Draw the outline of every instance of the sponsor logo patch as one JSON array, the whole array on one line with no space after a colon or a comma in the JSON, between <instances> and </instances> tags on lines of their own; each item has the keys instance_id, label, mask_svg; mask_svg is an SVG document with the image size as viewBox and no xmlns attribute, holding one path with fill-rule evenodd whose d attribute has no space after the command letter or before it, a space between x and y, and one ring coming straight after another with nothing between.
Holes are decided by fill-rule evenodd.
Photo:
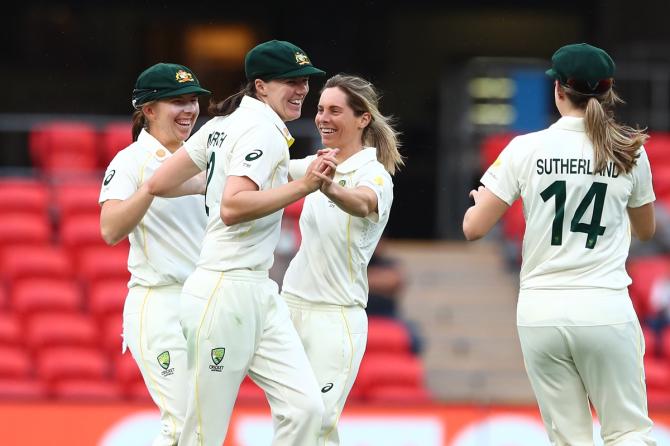
<instances>
[{"instance_id":1,"label":"sponsor logo patch","mask_svg":"<svg viewBox=\"0 0 670 446\"><path fill-rule=\"evenodd\" d=\"M208 367L212 371L221 372L225 368L221 365L219 365L222 361L225 355L225 348L215 348L211 350L211 357L213 364Z\"/></svg>"}]
</instances>

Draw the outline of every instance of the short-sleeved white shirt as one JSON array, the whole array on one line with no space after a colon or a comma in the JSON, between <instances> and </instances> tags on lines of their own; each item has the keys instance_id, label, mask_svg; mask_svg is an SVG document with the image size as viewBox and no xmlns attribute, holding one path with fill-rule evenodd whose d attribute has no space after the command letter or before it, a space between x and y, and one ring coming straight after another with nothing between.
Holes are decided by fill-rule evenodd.
<instances>
[{"instance_id":1,"label":"short-sleeved white shirt","mask_svg":"<svg viewBox=\"0 0 670 446\"><path fill-rule=\"evenodd\" d=\"M207 182L206 203L209 216L198 267L216 271L224 271L236 269L267 270L271 267L274 259L274 251L279 239L282 210L252 221L228 226L219 218L222 195L229 176L245 176L255 182L261 190L271 189L287 183L289 155L288 148L293 140L283 121L269 106L253 98L245 96L236 110L228 116L216 117L209 121L183 145L195 164L202 170L207 169Z\"/></svg>"},{"instance_id":2,"label":"short-sleeved white shirt","mask_svg":"<svg viewBox=\"0 0 670 446\"><path fill-rule=\"evenodd\" d=\"M375 148L365 148L337 166L334 180L344 187L353 188L364 186L373 190L377 196L378 211L365 218L355 217L341 210L320 191L311 194L306 197L300 219L302 239L300 248L288 267L283 282L283 291L311 302L349 306L358 305L363 307L367 306L368 292L367 266L388 221L393 198L393 185L391 176L377 160ZM295 179L303 176L306 168L315 156L311 156L301 160L291 161L290 174Z\"/></svg>"},{"instance_id":3,"label":"short-sleeved white shirt","mask_svg":"<svg viewBox=\"0 0 670 446\"><path fill-rule=\"evenodd\" d=\"M522 197L526 226L523 243L520 290L563 289L600 289L623 290L632 282L624 269L630 243L630 225L626 207L639 207L655 200L649 162L644 147L640 148L637 163L630 173L620 172L611 161L604 171L593 174L594 158L593 147L585 132L583 118L563 117L547 129L514 138L483 176L481 182L494 194L510 205L518 198Z\"/></svg>"},{"instance_id":4,"label":"short-sleeved white shirt","mask_svg":"<svg viewBox=\"0 0 670 446\"><path fill-rule=\"evenodd\" d=\"M129 286L139 285L148 287L176 284L182 284L195 267L204 233L206 221L204 198L201 194L175 198L164 198L156 197L140 222L129 235L130 246L128 264L131 275ZM125 200L136 192L172 154L157 140L142 129L137 141L118 153L107 168L101 189L99 200L101 204L108 200Z\"/></svg>"}]
</instances>

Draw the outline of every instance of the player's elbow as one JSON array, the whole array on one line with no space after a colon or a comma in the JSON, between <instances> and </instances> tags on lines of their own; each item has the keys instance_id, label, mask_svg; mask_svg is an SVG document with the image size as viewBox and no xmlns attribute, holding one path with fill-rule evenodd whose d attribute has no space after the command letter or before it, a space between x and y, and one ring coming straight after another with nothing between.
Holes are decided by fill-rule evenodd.
<instances>
[{"instance_id":1,"label":"player's elbow","mask_svg":"<svg viewBox=\"0 0 670 446\"><path fill-rule=\"evenodd\" d=\"M229 206L226 206L222 204L220 210L220 217L223 222L226 226L230 226L244 222L243 217L240 212L237 211Z\"/></svg>"},{"instance_id":2,"label":"player's elbow","mask_svg":"<svg viewBox=\"0 0 670 446\"><path fill-rule=\"evenodd\" d=\"M644 228L635 228L635 236L641 241L648 241L652 239L655 233L655 224L652 224Z\"/></svg>"},{"instance_id":3,"label":"player's elbow","mask_svg":"<svg viewBox=\"0 0 670 446\"><path fill-rule=\"evenodd\" d=\"M467 241L474 241L483 238L486 234L485 232L477 230L478 229L472 226L473 225L468 225L464 223L463 226L463 232L464 236Z\"/></svg>"},{"instance_id":4,"label":"player's elbow","mask_svg":"<svg viewBox=\"0 0 670 446\"><path fill-rule=\"evenodd\" d=\"M146 189L148 194L155 196L163 196L167 194L167 188L158 181L156 181L156 175L146 181Z\"/></svg>"},{"instance_id":5,"label":"player's elbow","mask_svg":"<svg viewBox=\"0 0 670 446\"><path fill-rule=\"evenodd\" d=\"M114 229L109 227L109 225L105 225L101 224L100 232L103 240L108 246L113 246L119 243L125 236L119 233L119 231L115 231Z\"/></svg>"}]
</instances>

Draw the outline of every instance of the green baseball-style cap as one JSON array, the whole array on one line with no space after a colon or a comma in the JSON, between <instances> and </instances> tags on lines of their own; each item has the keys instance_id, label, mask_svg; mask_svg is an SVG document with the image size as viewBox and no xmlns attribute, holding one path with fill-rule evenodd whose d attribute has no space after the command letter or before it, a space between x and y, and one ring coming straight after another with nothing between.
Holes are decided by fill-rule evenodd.
<instances>
[{"instance_id":1,"label":"green baseball-style cap","mask_svg":"<svg viewBox=\"0 0 670 446\"><path fill-rule=\"evenodd\" d=\"M615 64L611 57L603 50L585 43L567 45L558 49L552 56L552 68L546 71L547 75L557 80L563 85L567 85L580 93L587 95L596 95L604 93L612 86L615 69Z\"/></svg>"},{"instance_id":2,"label":"green baseball-style cap","mask_svg":"<svg viewBox=\"0 0 670 446\"><path fill-rule=\"evenodd\" d=\"M245 72L248 80L261 79L265 81L276 79L282 79L316 75L325 75L325 72L313 66L310 60L303 50L291 43L286 41L271 40L260 44L255 47L248 52L245 58Z\"/></svg>"},{"instance_id":3,"label":"green baseball-style cap","mask_svg":"<svg viewBox=\"0 0 670 446\"><path fill-rule=\"evenodd\" d=\"M142 105L155 100L169 98L187 94L206 95L212 94L211 92L201 87L198 80L191 70L183 65L168 63L158 63L144 70L139 76L136 82L132 95L132 104L134 108L138 108Z\"/></svg>"}]
</instances>

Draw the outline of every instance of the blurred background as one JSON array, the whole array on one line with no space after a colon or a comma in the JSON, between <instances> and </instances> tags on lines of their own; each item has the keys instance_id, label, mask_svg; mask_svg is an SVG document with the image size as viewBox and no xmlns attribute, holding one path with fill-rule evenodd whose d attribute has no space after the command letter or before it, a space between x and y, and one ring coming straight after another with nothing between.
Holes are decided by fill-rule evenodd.
<instances>
[{"instance_id":1,"label":"blurred background","mask_svg":"<svg viewBox=\"0 0 670 446\"><path fill-rule=\"evenodd\" d=\"M658 235L647 245L633 244L628 269L634 281L630 291L648 342L645 360L650 407L659 445L670 445L670 262L670 132L670 5L663 1L565 0L560 3L536 1L371 1L324 3L139 2L55 2L17 2L3 7L1 64L6 86L0 110L0 420L0 437L5 445L41 445L47 432L52 445L147 445L158 427L158 417L130 354L120 355L121 312L125 295L127 243L110 249L100 240L97 201L103 171L115 153L130 143L131 92L138 74L157 61L187 64L218 100L236 92L244 81L243 58L258 43L275 38L296 43L329 75L342 72L367 77L383 92L382 112L396 116L408 165L395 177L395 200L386 235L370 265L370 335L367 354L341 422L343 445L406 445L495 446L548 445L525 374L515 329L515 306L523 222L519 205L514 206L494 232L483 241L465 244L460 227L469 191L513 135L542 129L557 119L550 80L544 74L554 50L567 43L586 42L606 49L617 63L616 88L627 102L617 114L627 124L647 127L652 136L648 145L657 196ZM270 442L272 426L262 392L250 382L244 382L226 445L264 445ZM302 157L320 147L313 121L322 80L314 78L301 120L288 125L298 139L291 156ZM287 210L272 276L279 281L301 238L297 226L300 202ZM206 103L202 100L200 124L206 120Z\"/></svg>"}]
</instances>

